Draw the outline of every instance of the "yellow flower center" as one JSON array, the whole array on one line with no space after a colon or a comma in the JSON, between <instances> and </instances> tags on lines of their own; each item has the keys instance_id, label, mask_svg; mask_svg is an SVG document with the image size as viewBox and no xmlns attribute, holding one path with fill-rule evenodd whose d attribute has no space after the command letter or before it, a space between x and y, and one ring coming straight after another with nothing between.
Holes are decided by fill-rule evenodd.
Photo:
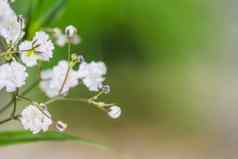
<instances>
[{"instance_id":1,"label":"yellow flower center","mask_svg":"<svg viewBox=\"0 0 238 159\"><path fill-rule=\"evenodd\" d=\"M26 55L30 57L34 55L34 49L32 49L28 51L27 50Z\"/></svg>"}]
</instances>

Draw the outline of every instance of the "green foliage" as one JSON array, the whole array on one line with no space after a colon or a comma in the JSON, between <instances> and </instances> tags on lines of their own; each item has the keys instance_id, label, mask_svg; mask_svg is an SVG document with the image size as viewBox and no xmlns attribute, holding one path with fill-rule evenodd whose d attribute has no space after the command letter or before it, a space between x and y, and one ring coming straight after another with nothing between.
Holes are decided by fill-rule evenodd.
<instances>
[{"instance_id":1,"label":"green foliage","mask_svg":"<svg viewBox=\"0 0 238 159\"><path fill-rule=\"evenodd\" d=\"M96 148L106 149L106 147L102 145L96 143L90 140L84 139L67 134L59 132L52 132L52 131L36 134L32 134L31 132L27 131L3 131L5 132L0 132L0 146L14 145L17 144L24 144L36 142L49 141L73 141L80 144L92 145L98 147Z\"/></svg>"},{"instance_id":2,"label":"green foliage","mask_svg":"<svg viewBox=\"0 0 238 159\"><path fill-rule=\"evenodd\" d=\"M29 30L27 31L29 36L30 37L34 36L32 34L39 30L40 28L44 27L48 27L50 24L51 23L58 19L65 7L68 0L57 0L51 5L50 6L46 11L40 13L44 13L42 14L33 14L37 11L42 8L45 1L43 1L39 2L39 0L35 0L30 3L30 6L27 13L28 22L28 26Z\"/></svg>"}]
</instances>

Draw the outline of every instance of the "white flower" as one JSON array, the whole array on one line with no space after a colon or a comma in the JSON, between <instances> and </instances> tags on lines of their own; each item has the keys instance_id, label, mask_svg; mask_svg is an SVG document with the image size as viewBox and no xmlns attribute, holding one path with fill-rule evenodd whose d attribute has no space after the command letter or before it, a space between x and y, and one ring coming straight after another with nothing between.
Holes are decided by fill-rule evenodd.
<instances>
[{"instance_id":1,"label":"white flower","mask_svg":"<svg viewBox=\"0 0 238 159\"><path fill-rule=\"evenodd\" d=\"M76 28L72 25L70 25L65 28L65 33L68 38L68 40L67 38L68 42L76 45L80 43L81 40L78 34L76 33L78 32Z\"/></svg>"},{"instance_id":2,"label":"white flower","mask_svg":"<svg viewBox=\"0 0 238 159\"><path fill-rule=\"evenodd\" d=\"M42 110L38 110L40 109L36 106L34 105L30 105L24 109L21 114L20 120L22 125L23 125L24 129L32 131L33 134L36 134L40 132L41 130L45 132L46 131L47 131L49 127L52 123L51 115L50 114L46 109Z\"/></svg>"},{"instance_id":3,"label":"white flower","mask_svg":"<svg viewBox=\"0 0 238 159\"><path fill-rule=\"evenodd\" d=\"M66 37L59 28L54 28L53 31L53 37L56 44L57 45L61 47L64 47L67 42L67 38Z\"/></svg>"},{"instance_id":4,"label":"white flower","mask_svg":"<svg viewBox=\"0 0 238 159\"><path fill-rule=\"evenodd\" d=\"M110 107L108 113L108 114L111 118L116 119L120 117L122 112L120 107L115 105L114 105Z\"/></svg>"},{"instance_id":5,"label":"white flower","mask_svg":"<svg viewBox=\"0 0 238 159\"><path fill-rule=\"evenodd\" d=\"M6 39L7 43L13 43L17 41L19 39L23 37L24 33L22 29L23 29L24 24L20 24L22 23L18 22L18 19L15 13L10 6L8 2L8 0L0 0L0 35L2 36Z\"/></svg>"},{"instance_id":6,"label":"white flower","mask_svg":"<svg viewBox=\"0 0 238 159\"><path fill-rule=\"evenodd\" d=\"M49 38L48 34L47 34L44 32L37 32L33 39L33 41L26 41L22 42L19 46L19 49L22 61L28 66L31 67L37 64L37 60L48 61L49 61L49 59L53 57L53 52L54 46L50 39Z\"/></svg>"},{"instance_id":7,"label":"white flower","mask_svg":"<svg viewBox=\"0 0 238 159\"><path fill-rule=\"evenodd\" d=\"M3 89L5 87L7 92L12 92L16 91L17 88L19 88L25 84L25 81L28 75L26 72L26 68L22 65L19 63L15 61L10 62L12 63L8 63L1 65L0 66L0 89Z\"/></svg>"},{"instance_id":8,"label":"white flower","mask_svg":"<svg viewBox=\"0 0 238 159\"><path fill-rule=\"evenodd\" d=\"M106 74L107 70L105 64L102 62L96 62L92 61L94 62L88 63L84 62L80 64L78 72L79 77L88 88L91 91L98 91L103 85L103 81L106 79L103 76Z\"/></svg>"},{"instance_id":9,"label":"white flower","mask_svg":"<svg viewBox=\"0 0 238 159\"><path fill-rule=\"evenodd\" d=\"M81 40L79 35L76 34L76 35L71 38L70 41L71 43L75 45L80 44Z\"/></svg>"},{"instance_id":10,"label":"white flower","mask_svg":"<svg viewBox=\"0 0 238 159\"><path fill-rule=\"evenodd\" d=\"M67 61L62 60L62 61L59 62L57 66L56 66L51 70L47 70L42 72L41 74L41 78L42 80L40 84L40 88L45 92L48 97L54 97L60 95L66 95L69 90L74 87L78 85L79 81L78 80L78 76L77 72L70 68L69 69L69 65Z\"/></svg>"},{"instance_id":11,"label":"white flower","mask_svg":"<svg viewBox=\"0 0 238 159\"><path fill-rule=\"evenodd\" d=\"M65 131L67 127L67 124L66 124L61 121L57 121L56 126L57 129L61 132Z\"/></svg>"},{"instance_id":12,"label":"white flower","mask_svg":"<svg viewBox=\"0 0 238 159\"><path fill-rule=\"evenodd\" d=\"M77 33L77 29L72 25L70 25L66 27L65 30L65 34L70 38L74 37Z\"/></svg>"}]
</instances>

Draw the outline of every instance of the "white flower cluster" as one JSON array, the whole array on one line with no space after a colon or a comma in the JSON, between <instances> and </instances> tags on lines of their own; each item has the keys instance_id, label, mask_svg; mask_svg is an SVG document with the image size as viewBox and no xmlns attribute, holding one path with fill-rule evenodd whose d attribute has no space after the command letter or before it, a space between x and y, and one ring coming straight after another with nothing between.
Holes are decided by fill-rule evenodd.
<instances>
[{"instance_id":1,"label":"white flower cluster","mask_svg":"<svg viewBox=\"0 0 238 159\"><path fill-rule=\"evenodd\" d=\"M18 19L18 18L15 13L11 8L8 2L8 0L0 0L0 35L5 38L8 43L15 43L18 39L24 35L24 32L21 30L25 27L24 26Z\"/></svg>"},{"instance_id":2,"label":"white flower cluster","mask_svg":"<svg viewBox=\"0 0 238 159\"><path fill-rule=\"evenodd\" d=\"M65 28L65 33L63 34L61 30L57 28L49 30L49 34L42 31L36 32L32 40L24 40L24 21L21 16L17 16L10 6L8 0L0 0L0 36L4 38L7 46L0 46L6 48L0 48L0 56L1 60L0 69L0 90L4 89L8 92L18 92L18 89L25 85L28 75L27 68L39 65L38 61L47 62L53 57L53 53L55 48L53 42L62 48L66 43L70 46L73 44L79 44L80 40L77 29L71 25ZM95 97L85 100L90 104L92 104L107 112L110 117L114 119L119 117L121 115L121 111L120 107L95 101L102 93L106 94L110 92L110 87L104 84L107 68L103 62L94 62L94 61L87 63L82 57L71 53L69 49L68 55L68 59L59 61L58 64L51 69L43 70L40 74L40 81L39 85L41 89L49 98L56 99L59 97L65 97L71 89L82 83L87 87L89 91L95 92L99 93ZM24 128L31 131L35 134L41 131L47 131L50 125L56 122L56 128L60 131L64 131L67 127L67 125L61 121L57 121L53 120L52 115L48 112L46 104L39 104L36 102L32 101L32 103L23 110L19 118Z\"/></svg>"},{"instance_id":3,"label":"white flower cluster","mask_svg":"<svg viewBox=\"0 0 238 159\"><path fill-rule=\"evenodd\" d=\"M57 28L51 29L49 29L49 31L52 35L52 37L56 45L60 46L58 47L64 47L67 43L71 42L69 43L76 45L80 43L81 42L80 37L77 33L77 29L73 26L71 25L65 28L65 33L63 33L61 29Z\"/></svg>"},{"instance_id":4,"label":"white flower cluster","mask_svg":"<svg viewBox=\"0 0 238 159\"><path fill-rule=\"evenodd\" d=\"M27 107L22 111L20 119L23 126L25 130L30 130L34 133L33 134L39 133L41 130L46 131L48 130L48 128L52 123L52 121L50 113L45 109L38 108L36 104L34 105L30 105Z\"/></svg>"}]
</instances>

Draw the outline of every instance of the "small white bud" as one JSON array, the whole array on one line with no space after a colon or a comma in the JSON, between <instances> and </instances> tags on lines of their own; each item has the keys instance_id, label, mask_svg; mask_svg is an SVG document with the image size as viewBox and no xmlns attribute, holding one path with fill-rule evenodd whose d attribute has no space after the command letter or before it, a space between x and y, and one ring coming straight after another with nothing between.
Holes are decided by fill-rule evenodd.
<instances>
[{"instance_id":1,"label":"small white bud","mask_svg":"<svg viewBox=\"0 0 238 159\"><path fill-rule=\"evenodd\" d=\"M120 117L122 113L121 108L118 106L114 105L110 107L108 113L108 114L111 118L116 119Z\"/></svg>"},{"instance_id":2,"label":"small white bud","mask_svg":"<svg viewBox=\"0 0 238 159\"><path fill-rule=\"evenodd\" d=\"M61 132L65 131L66 127L67 129L67 124L66 124L61 121L57 121L56 126L57 129Z\"/></svg>"},{"instance_id":3,"label":"small white bud","mask_svg":"<svg viewBox=\"0 0 238 159\"><path fill-rule=\"evenodd\" d=\"M70 25L65 28L65 33L69 38L73 38L77 33L77 29L72 25Z\"/></svg>"},{"instance_id":4,"label":"small white bud","mask_svg":"<svg viewBox=\"0 0 238 159\"><path fill-rule=\"evenodd\" d=\"M111 90L109 85L104 85L104 87L103 85L101 89L104 94L109 94Z\"/></svg>"},{"instance_id":5,"label":"small white bud","mask_svg":"<svg viewBox=\"0 0 238 159\"><path fill-rule=\"evenodd\" d=\"M81 63L85 62L85 59L83 55L79 55L78 57L79 59L80 64Z\"/></svg>"},{"instance_id":6,"label":"small white bud","mask_svg":"<svg viewBox=\"0 0 238 159\"><path fill-rule=\"evenodd\" d=\"M17 22L21 25L21 29L24 29L25 27L25 20L23 16L22 15L18 15L20 16L17 16Z\"/></svg>"}]
</instances>

